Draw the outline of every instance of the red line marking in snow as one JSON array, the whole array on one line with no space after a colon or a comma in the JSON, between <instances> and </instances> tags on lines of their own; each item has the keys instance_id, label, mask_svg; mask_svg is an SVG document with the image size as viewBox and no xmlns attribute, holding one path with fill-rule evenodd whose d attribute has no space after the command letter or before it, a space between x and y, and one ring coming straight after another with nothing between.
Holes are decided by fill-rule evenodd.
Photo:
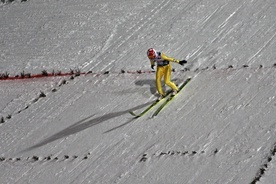
<instances>
[{"instance_id":1,"label":"red line marking in snow","mask_svg":"<svg viewBox=\"0 0 276 184\"><path fill-rule=\"evenodd\" d=\"M67 73L60 73L54 74L50 73L46 74L26 74L22 77L21 75L15 76L4 77L0 77L0 81L3 80L22 80L38 78L55 77L69 76L80 75L93 75L97 77L102 75L115 74L108 71L101 73L86 72L76 73L69 72ZM116 73L119 74L125 74L123 73L130 74L146 74L155 73L155 71L149 71L151 70L146 71L139 70L135 71L121 71L121 73Z\"/></svg>"},{"instance_id":2,"label":"red line marking in snow","mask_svg":"<svg viewBox=\"0 0 276 184\"><path fill-rule=\"evenodd\" d=\"M86 73L65 73L53 74L49 73L51 74L36 74L30 75L32 74L27 74L22 77L23 76L18 76L6 77L0 78L0 80L15 80L30 79L38 78L51 77L68 76L80 74L78 75L83 75Z\"/></svg>"}]
</instances>

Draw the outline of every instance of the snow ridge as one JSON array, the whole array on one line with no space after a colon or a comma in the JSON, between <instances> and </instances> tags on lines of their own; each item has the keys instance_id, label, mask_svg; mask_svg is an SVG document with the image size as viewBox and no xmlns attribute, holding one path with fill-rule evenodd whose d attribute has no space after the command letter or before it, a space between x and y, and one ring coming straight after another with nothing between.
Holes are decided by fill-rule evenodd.
<instances>
[{"instance_id":1,"label":"snow ridge","mask_svg":"<svg viewBox=\"0 0 276 184\"><path fill-rule=\"evenodd\" d=\"M274 143L274 144L268 155L265 159L265 163L261 166L254 179L250 184L255 184L261 180L261 179L265 174L268 171L269 167L269 163L274 159L276 159L276 143Z\"/></svg>"},{"instance_id":2,"label":"snow ridge","mask_svg":"<svg viewBox=\"0 0 276 184\"><path fill-rule=\"evenodd\" d=\"M188 156L190 157L195 156L199 156L205 154L205 153L204 149L203 151L177 151L173 150L171 151L160 151L151 155L149 155L146 153L143 154L141 160L140 158L139 162L145 162L149 159L152 160L150 159L155 159L159 158L159 159L163 157L167 157L182 158L184 156ZM218 151L214 151L214 154L218 153L216 152Z\"/></svg>"},{"instance_id":3,"label":"snow ridge","mask_svg":"<svg viewBox=\"0 0 276 184\"><path fill-rule=\"evenodd\" d=\"M46 162L57 161L55 162L74 161L81 161L89 159L89 158L91 155L91 153L88 153L84 155L71 155L55 156L51 154L52 155L46 156L39 156L33 155L35 156L21 157L12 157L8 158L6 157L0 157L0 162L4 163L15 164L34 164L32 163L42 164Z\"/></svg>"}]
</instances>

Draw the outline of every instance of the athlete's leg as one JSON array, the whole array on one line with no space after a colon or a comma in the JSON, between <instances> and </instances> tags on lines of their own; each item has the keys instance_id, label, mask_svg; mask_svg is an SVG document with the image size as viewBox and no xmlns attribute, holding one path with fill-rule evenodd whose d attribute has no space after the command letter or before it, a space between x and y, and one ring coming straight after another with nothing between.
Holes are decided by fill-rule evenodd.
<instances>
[{"instance_id":1,"label":"athlete's leg","mask_svg":"<svg viewBox=\"0 0 276 184\"><path fill-rule=\"evenodd\" d=\"M164 67L164 76L165 74L164 79L165 84L172 88L174 90L178 91L178 87L171 81L171 64L168 64L168 65Z\"/></svg>"},{"instance_id":2,"label":"athlete's leg","mask_svg":"<svg viewBox=\"0 0 276 184\"><path fill-rule=\"evenodd\" d=\"M164 96L164 91L163 93L162 85L161 81L163 76L164 76L164 67L159 66L157 67L156 78L156 87L159 94Z\"/></svg>"}]
</instances>

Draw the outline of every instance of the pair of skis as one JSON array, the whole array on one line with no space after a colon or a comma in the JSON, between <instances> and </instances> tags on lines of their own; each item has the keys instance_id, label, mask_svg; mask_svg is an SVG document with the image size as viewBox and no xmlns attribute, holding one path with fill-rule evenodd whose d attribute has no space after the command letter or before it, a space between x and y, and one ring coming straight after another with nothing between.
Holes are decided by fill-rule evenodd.
<instances>
[{"instance_id":1,"label":"pair of skis","mask_svg":"<svg viewBox=\"0 0 276 184\"><path fill-rule=\"evenodd\" d=\"M171 93L166 94L165 98L162 99L158 101L153 102L152 104L139 114L137 114L132 111L128 112L136 118L138 118L144 115L148 112L154 107L159 104L161 104L156 110L153 114L152 117L157 116L164 108L166 106L173 100L184 87L188 84L191 79L192 78L188 78L184 83L180 85L179 90L179 91L176 95L172 96ZM162 104L160 103L163 102Z\"/></svg>"}]
</instances>

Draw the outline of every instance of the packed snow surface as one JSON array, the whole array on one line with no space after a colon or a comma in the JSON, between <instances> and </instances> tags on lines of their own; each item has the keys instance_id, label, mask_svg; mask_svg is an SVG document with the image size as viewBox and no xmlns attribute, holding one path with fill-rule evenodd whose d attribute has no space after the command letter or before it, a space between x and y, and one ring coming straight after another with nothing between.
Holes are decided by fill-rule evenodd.
<instances>
[{"instance_id":1,"label":"packed snow surface","mask_svg":"<svg viewBox=\"0 0 276 184\"><path fill-rule=\"evenodd\" d=\"M74 77L51 77L35 79L7 80L0 80L0 183L57 183L95 183L139 184L143 183L162 184L172 183L207 184L276 183L276 43L276 0L89 0L28 0L23 2L16 0L12 2L0 1L0 73L7 73L12 76L25 72L39 73L43 70L68 71L72 69L78 69L88 74ZM150 64L145 53L151 46L177 59L185 59L189 62L183 66L173 63L172 80L178 84L183 83L188 76L193 78L188 84L156 117L151 118L156 107L140 118L135 119L128 111L140 112L156 100L155 74L150 72Z\"/></svg>"}]
</instances>

